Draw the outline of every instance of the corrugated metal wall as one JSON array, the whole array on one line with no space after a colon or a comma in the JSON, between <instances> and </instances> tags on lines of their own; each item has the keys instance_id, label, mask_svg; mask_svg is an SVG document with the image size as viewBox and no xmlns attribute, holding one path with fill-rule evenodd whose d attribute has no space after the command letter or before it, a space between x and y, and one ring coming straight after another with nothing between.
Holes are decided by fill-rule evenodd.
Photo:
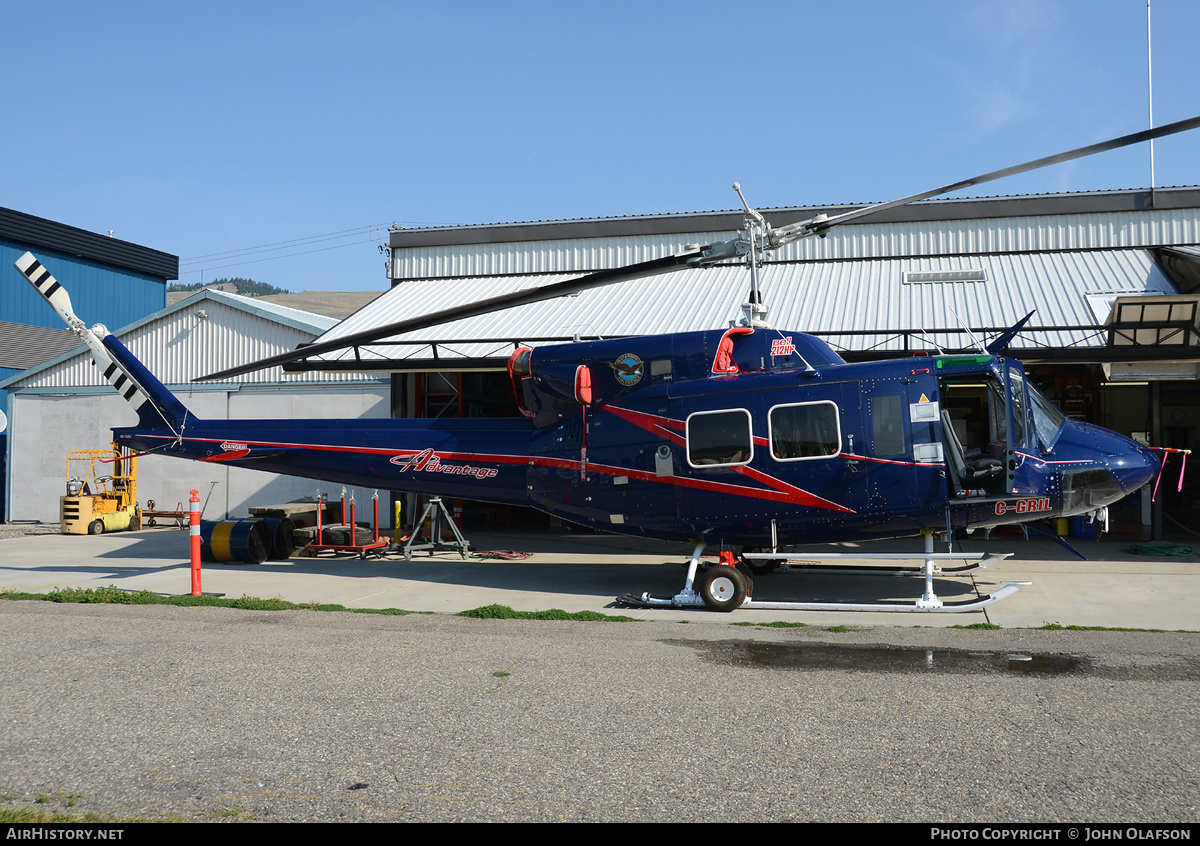
<instances>
[{"instance_id":1,"label":"corrugated metal wall","mask_svg":"<svg viewBox=\"0 0 1200 846\"><path fill-rule=\"evenodd\" d=\"M202 375L258 360L293 348L312 339L312 335L208 298L201 303L208 318L199 317L194 309L177 310L139 327L121 341L166 385L183 385ZM107 386L85 348L55 366L10 386L10 390ZM270 369L213 384L306 383L364 381L360 374L322 374L309 372L285 375L280 367Z\"/></svg>"},{"instance_id":2,"label":"corrugated metal wall","mask_svg":"<svg viewBox=\"0 0 1200 846\"><path fill-rule=\"evenodd\" d=\"M1152 245L1185 245L1200 242L1200 218L1194 209L1181 209L898 223L854 224L832 229L826 238L806 238L772 253L771 261L808 261L838 259L891 258L967 254L1116 248ZM660 235L607 237L393 249L392 276L394 280L574 272L621 266L670 254L689 244L729 240L735 233L724 231Z\"/></svg>"},{"instance_id":3,"label":"corrugated metal wall","mask_svg":"<svg viewBox=\"0 0 1200 846\"><path fill-rule=\"evenodd\" d=\"M107 265L39 247L34 254L69 291L75 312L90 324L99 321L112 328L123 326L165 307L166 297L165 279ZM12 265L30 247L7 239L0 239L0 320L57 329L63 328L62 321L36 290L22 276Z\"/></svg>"}]
</instances>

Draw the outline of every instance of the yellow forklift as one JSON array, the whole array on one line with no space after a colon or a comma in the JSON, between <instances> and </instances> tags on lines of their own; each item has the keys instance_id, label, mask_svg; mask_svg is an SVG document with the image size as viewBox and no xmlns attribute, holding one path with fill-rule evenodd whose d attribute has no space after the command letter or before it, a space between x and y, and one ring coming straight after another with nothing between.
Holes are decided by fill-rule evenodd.
<instances>
[{"instance_id":1,"label":"yellow forklift","mask_svg":"<svg viewBox=\"0 0 1200 846\"><path fill-rule=\"evenodd\" d=\"M65 534L98 534L125 530L136 531L141 528L141 509L137 506L136 487L136 456L112 443L111 450L79 450L68 453L67 494L61 498L61 532Z\"/></svg>"}]
</instances>

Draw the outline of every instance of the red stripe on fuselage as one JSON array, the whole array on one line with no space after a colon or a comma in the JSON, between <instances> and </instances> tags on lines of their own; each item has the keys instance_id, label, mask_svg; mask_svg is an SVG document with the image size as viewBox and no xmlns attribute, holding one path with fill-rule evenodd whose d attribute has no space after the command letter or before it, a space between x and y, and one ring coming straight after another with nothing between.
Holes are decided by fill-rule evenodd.
<instances>
[{"instance_id":1,"label":"red stripe on fuselage","mask_svg":"<svg viewBox=\"0 0 1200 846\"><path fill-rule=\"evenodd\" d=\"M850 509L812 494L769 475L745 466L732 468L748 477L775 489L771 490L681 476L659 476L654 473L588 461L586 470L610 476L625 476L636 479L751 498L768 500L821 509L855 513ZM228 455L221 454L198 459L206 461L236 460L257 447L357 453L392 457L418 455L425 449L391 449L291 442L255 442L246 440L247 450ZM549 467L577 471L583 463L577 460L525 455L488 454L439 450L433 449L441 460L489 462L498 464ZM665 429L668 425L674 428L683 427L681 422L622 409L610 409L622 417L652 431L651 426L683 445L683 439ZM194 443L223 443L226 438L183 438ZM148 435L143 437L174 441L173 437ZM650 425L645 426L633 417L644 418Z\"/></svg>"}]
</instances>

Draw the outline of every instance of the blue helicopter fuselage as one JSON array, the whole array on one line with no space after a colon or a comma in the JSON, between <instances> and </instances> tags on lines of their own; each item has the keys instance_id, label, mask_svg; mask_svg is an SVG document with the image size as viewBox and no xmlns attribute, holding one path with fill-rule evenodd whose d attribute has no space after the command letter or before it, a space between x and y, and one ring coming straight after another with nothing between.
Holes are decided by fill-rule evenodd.
<instances>
[{"instance_id":1,"label":"blue helicopter fuselage","mask_svg":"<svg viewBox=\"0 0 1200 846\"><path fill-rule=\"evenodd\" d=\"M508 367L523 417L505 419L197 420L112 336L103 345L148 395L137 426L113 430L117 443L145 451L374 488L529 506L571 521L618 532L672 540L702 538L711 543L751 546L909 536L931 528L992 526L1093 511L1126 496L1153 479L1159 463L1152 452L1124 436L1064 417L1027 379L1019 361L989 354L922 357L849 364L817 337L771 329L730 329L548 346L516 351Z\"/></svg>"}]
</instances>

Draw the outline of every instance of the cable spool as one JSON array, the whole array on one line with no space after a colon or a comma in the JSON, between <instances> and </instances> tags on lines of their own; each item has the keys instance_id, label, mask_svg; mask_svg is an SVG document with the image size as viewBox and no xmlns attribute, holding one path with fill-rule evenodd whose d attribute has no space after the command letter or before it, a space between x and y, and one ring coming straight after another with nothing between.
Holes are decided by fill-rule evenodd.
<instances>
[{"instance_id":1,"label":"cable spool","mask_svg":"<svg viewBox=\"0 0 1200 846\"><path fill-rule=\"evenodd\" d=\"M268 556L271 560L285 560L290 558L295 549L295 544L293 539L294 523L290 518L256 517L251 519L247 522L260 522L266 526L270 540Z\"/></svg>"},{"instance_id":2,"label":"cable spool","mask_svg":"<svg viewBox=\"0 0 1200 846\"><path fill-rule=\"evenodd\" d=\"M247 520L227 520L223 521L206 521L201 523L202 558L208 562L225 563L239 562L259 564L267 560L271 545L270 532L264 522Z\"/></svg>"}]
</instances>

